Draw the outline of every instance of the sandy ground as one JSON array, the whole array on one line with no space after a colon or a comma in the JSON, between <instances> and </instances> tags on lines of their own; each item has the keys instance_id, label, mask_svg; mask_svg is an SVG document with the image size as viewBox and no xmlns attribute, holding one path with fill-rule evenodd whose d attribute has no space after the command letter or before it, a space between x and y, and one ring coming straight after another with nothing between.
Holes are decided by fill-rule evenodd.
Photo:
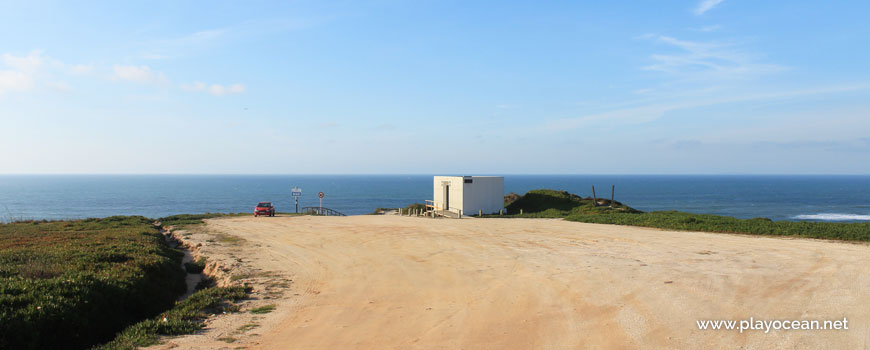
<instances>
[{"instance_id":1,"label":"sandy ground","mask_svg":"<svg viewBox=\"0 0 870 350\"><path fill-rule=\"evenodd\" d=\"M867 245L805 240L684 232L539 219L437 219L391 216L242 218L210 219L202 232L188 234L187 241L200 245L199 252L223 263L211 267L225 276L241 273L255 288L254 299L244 305L242 311L269 303L277 305L275 312L257 316L246 312L216 317L202 334L173 339L157 348L351 349L426 348L463 349L600 349L645 348L751 349L794 348L868 349L870 342L870 249ZM769 320L848 320L849 330L787 330L773 331L699 330L695 321L709 319L746 319L751 318Z\"/></svg>"}]
</instances>

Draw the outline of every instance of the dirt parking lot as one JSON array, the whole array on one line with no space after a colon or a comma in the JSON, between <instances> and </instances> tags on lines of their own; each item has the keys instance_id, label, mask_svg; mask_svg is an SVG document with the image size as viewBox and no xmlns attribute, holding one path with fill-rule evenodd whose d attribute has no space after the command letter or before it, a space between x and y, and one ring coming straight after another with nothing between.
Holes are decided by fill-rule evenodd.
<instances>
[{"instance_id":1,"label":"dirt parking lot","mask_svg":"<svg viewBox=\"0 0 870 350\"><path fill-rule=\"evenodd\" d=\"M737 348L746 349L799 348L867 349L870 343L870 249L867 245L818 241L672 231L538 219L434 219L390 216L308 217L244 218L209 219L205 229L212 233L242 237L231 250L259 269L286 273L293 281L286 296L278 300L276 312L245 346L266 349L352 349L421 348L468 349L682 348L705 349ZM696 320L748 318L768 320L848 320L849 330L775 330L769 331L699 330Z\"/></svg>"}]
</instances>

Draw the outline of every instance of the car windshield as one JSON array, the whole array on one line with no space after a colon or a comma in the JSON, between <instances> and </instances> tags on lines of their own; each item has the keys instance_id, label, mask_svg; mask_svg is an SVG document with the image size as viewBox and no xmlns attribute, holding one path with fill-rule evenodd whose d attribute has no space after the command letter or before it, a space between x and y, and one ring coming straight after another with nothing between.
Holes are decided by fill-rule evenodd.
<instances>
[{"instance_id":1,"label":"car windshield","mask_svg":"<svg viewBox=\"0 0 870 350\"><path fill-rule=\"evenodd\" d=\"M257 205L259 207L271 207L271 203L269 202L262 202Z\"/></svg>"}]
</instances>

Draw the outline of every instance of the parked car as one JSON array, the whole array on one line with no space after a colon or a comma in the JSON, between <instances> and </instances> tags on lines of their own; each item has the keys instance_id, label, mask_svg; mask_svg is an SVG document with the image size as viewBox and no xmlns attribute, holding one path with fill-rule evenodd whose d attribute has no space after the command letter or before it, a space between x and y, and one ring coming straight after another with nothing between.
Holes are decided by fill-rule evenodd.
<instances>
[{"instance_id":1,"label":"parked car","mask_svg":"<svg viewBox=\"0 0 870 350\"><path fill-rule=\"evenodd\" d=\"M254 210L254 217L262 215L269 216L275 216L275 209L271 202L261 202L256 205L256 206Z\"/></svg>"}]
</instances>

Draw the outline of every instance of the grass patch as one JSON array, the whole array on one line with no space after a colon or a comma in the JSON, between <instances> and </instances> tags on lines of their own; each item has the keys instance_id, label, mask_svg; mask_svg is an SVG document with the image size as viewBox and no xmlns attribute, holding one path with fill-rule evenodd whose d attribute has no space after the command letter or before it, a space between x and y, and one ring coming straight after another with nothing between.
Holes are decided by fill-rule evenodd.
<instances>
[{"instance_id":1,"label":"grass patch","mask_svg":"<svg viewBox=\"0 0 870 350\"><path fill-rule=\"evenodd\" d=\"M598 205L594 205L591 197L584 198L564 191L546 190L533 190L518 198L513 197L506 209L509 214L502 217L564 218L569 221L649 227L662 229L777 236L790 236L808 238L854 241L870 241L870 223L850 223L773 221L767 218L740 219L732 217L704 214L695 214L676 211L641 212L614 200L612 209L608 199L597 199ZM497 215L485 215L485 217L500 217ZM521 208L524 214L519 214Z\"/></svg>"},{"instance_id":2,"label":"grass patch","mask_svg":"<svg viewBox=\"0 0 870 350\"><path fill-rule=\"evenodd\" d=\"M118 331L142 319L152 317L171 307L177 297L185 292L184 273L179 266L183 254L169 248L159 230L151 225L152 220L139 216L69 221L34 221L0 224L0 349L34 348L85 348L111 339Z\"/></svg>"},{"instance_id":3,"label":"grass patch","mask_svg":"<svg viewBox=\"0 0 870 350\"><path fill-rule=\"evenodd\" d=\"M203 220L217 217L238 216L245 215L240 213L206 213L202 214L184 214L174 215L158 219L163 227L171 226L180 227L188 225L195 225L203 223Z\"/></svg>"},{"instance_id":4,"label":"grass patch","mask_svg":"<svg viewBox=\"0 0 870 350\"><path fill-rule=\"evenodd\" d=\"M236 331L236 333L244 333L259 327L259 324L246 324L244 325L239 327Z\"/></svg>"},{"instance_id":5,"label":"grass patch","mask_svg":"<svg viewBox=\"0 0 870 350\"><path fill-rule=\"evenodd\" d=\"M766 218L740 219L732 217L702 214L696 214L674 211L660 211L656 212L628 214L614 213L607 215L569 215L566 220L581 222L649 227L674 230L678 230L765 235L853 241L870 241L870 223L795 222L791 221L772 221Z\"/></svg>"},{"instance_id":6,"label":"grass patch","mask_svg":"<svg viewBox=\"0 0 870 350\"><path fill-rule=\"evenodd\" d=\"M232 303L245 298L251 290L244 287L216 287L199 291L177 304L163 315L140 322L125 329L112 341L96 348L98 350L130 350L155 344L161 335L175 335L190 334L204 327L203 321L210 315L238 311L238 307Z\"/></svg>"},{"instance_id":7,"label":"grass patch","mask_svg":"<svg viewBox=\"0 0 870 350\"><path fill-rule=\"evenodd\" d=\"M237 339L233 337L228 336L224 337L218 338L218 340L228 343L232 343L236 341Z\"/></svg>"},{"instance_id":8,"label":"grass patch","mask_svg":"<svg viewBox=\"0 0 870 350\"><path fill-rule=\"evenodd\" d=\"M275 310L276 306L277 305L271 304L251 309L249 313L256 314L266 314L271 312Z\"/></svg>"},{"instance_id":9,"label":"grass patch","mask_svg":"<svg viewBox=\"0 0 870 350\"><path fill-rule=\"evenodd\" d=\"M244 239L237 236L221 233L216 233L212 235L215 237L215 238L217 242L222 243L233 244L237 244L245 242L245 240Z\"/></svg>"},{"instance_id":10,"label":"grass patch","mask_svg":"<svg viewBox=\"0 0 870 350\"><path fill-rule=\"evenodd\" d=\"M187 273L195 274L199 274L203 271L206 266L206 258L202 257L196 261L186 262L184 266Z\"/></svg>"}]
</instances>

